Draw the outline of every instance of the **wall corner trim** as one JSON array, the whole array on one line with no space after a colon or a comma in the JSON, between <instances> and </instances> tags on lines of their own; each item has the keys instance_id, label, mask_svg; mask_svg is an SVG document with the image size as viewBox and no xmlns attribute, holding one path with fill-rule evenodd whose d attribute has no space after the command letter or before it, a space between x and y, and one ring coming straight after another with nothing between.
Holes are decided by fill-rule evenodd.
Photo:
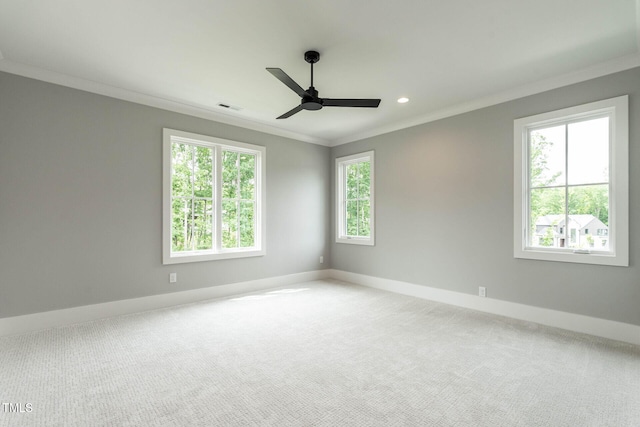
<instances>
[{"instance_id":1,"label":"wall corner trim","mask_svg":"<svg viewBox=\"0 0 640 427\"><path fill-rule=\"evenodd\" d=\"M141 312L211 299L240 295L309 281L326 279L330 277L329 270L324 269L254 280L149 296L69 308L4 318L0 318L0 337L24 333L85 322L121 315Z\"/></svg>"},{"instance_id":2,"label":"wall corner trim","mask_svg":"<svg viewBox=\"0 0 640 427\"><path fill-rule=\"evenodd\" d=\"M351 283L396 293L489 313L563 329L592 335L633 344L640 345L640 326L636 325L576 314L489 298L483 298L473 295L399 281L333 269L328 273L331 278Z\"/></svg>"}]
</instances>

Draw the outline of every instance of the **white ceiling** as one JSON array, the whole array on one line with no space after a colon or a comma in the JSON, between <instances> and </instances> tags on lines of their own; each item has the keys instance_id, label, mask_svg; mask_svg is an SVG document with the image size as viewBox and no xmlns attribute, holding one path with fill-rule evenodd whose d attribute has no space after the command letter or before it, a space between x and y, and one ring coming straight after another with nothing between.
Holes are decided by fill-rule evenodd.
<instances>
[{"instance_id":1,"label":"white ceiling","mask_svg":"<svg viewBox=\"0 0 640 427\"><path fill-rule=\"evenodd\" d=\"M290 0L113 0L96 3L84 0L33 1L0 0L0 69L87 90L324 145L334 145L390 131L563 85L640 65L640 0L451 0L447 1L331 0L313 1ZM305 50L318 49L322 58L314 68L314 83L322 98L382 98L379 109L327 108L314 112L304 111L286 120L274 119L299 104L299 97L266 71L266 67L280 67L305 89L309 86L309 65L302 59ZM240 107L238 112L221 109L218 102ZM412 100L403 106L395 101L403 95Z\"/></svg>"}]
</instances>

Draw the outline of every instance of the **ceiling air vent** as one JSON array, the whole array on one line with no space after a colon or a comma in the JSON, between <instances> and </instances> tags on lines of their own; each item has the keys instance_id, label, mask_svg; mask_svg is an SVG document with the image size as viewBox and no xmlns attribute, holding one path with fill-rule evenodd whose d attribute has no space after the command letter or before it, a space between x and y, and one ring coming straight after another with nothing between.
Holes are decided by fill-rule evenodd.
<instances>
[{"instance_id":1,"label":"ceiling air vent","mask_svg":"<svg viewBox=\"0 0 640 427\"><path fill-rule=\"evenodd\" d=\"M239 107L223 103L218 103L217 106L223 108L232 110L237 111L241 111L241 108Z\"/></svg>"}]
</instances>

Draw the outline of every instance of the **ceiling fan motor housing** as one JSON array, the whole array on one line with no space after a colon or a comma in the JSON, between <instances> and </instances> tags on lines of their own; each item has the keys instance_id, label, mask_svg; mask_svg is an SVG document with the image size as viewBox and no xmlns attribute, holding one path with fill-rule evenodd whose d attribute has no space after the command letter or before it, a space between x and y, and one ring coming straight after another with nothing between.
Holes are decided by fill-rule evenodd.
<instances>
[{"instance_id":1,"label":"ceiling fan motor housing","mask_svg":"<svg viewBox=\"0 0 640 427\"><path fill-rule=\"evenodd\" d=\"M303 109L313 111L323 108L322 101L318 96L318 91L312 86L306 91L308 94L302 97L301 104Z\"/></svg>"},{"instance_id":2,"label":"ceiling fan motor housing","mask_svg":"<svg viewBox=\"0 0 640 427\"><path fill-rule=\"evenodd\" d=\"M303 109L312 111L316 110L320 110L323 106L320 99L316 98L304 97L301 104Z\"/></svg>"}]
</instances>

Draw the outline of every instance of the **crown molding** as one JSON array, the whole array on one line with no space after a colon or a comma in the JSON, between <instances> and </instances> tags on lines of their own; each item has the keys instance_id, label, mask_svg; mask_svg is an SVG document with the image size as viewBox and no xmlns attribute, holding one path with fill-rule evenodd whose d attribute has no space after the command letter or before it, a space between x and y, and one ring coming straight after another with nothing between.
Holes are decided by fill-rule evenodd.
<instances>
[{"instance_id":1,"label":"crown molding","mask_svg":"<svg viewBox=\"0 0 640 427\"><path fill-rule=\"evenodd\" d=\"M598 64L579 70L528 84L506 91L442 109L408 120L372 129L334 140L332 147L404 129L491 106L558 88L600 77L640 66L640 53L636 53ZM638 27L640 28L640 19Z\"/></svg>"},{"instance_id":2,"label":"crown molding","mask_svg":"<svg viewBox=\"0 0 640 427\"><path fill-rule=\"evenodd\" d=\"M203 106L199 106L133 91L40 68L3 59L0 51L0 71L18 75L114 98L149 106L274 135L323 146L333 147L427 123L558 88L611 74L640 66L640 53L636 53L598 64L579 70L528 84L503 92L431 112L411 119L367 130L332 140L324 139L282 129L260 122L215 111ZM637 5L636 12L638 17L637 30L638 48L640 52L640 0L636 0Z\"/></svg>"},{"instance_id":3,"label":"crown molding","mask_svg":"<svg viewBox=\"0 0 640 427\"><path fill-rule=\"evenodd\" d=\"M3 59L0 51L0 71L76 89L109 97L175 112L252 130L314 144L326 146L330 146L330 141L278 128L261 122L216 111L203 106L194 105L179 101L167 99L101 83L32 66Z\"/></svg>"}]
</instances>

